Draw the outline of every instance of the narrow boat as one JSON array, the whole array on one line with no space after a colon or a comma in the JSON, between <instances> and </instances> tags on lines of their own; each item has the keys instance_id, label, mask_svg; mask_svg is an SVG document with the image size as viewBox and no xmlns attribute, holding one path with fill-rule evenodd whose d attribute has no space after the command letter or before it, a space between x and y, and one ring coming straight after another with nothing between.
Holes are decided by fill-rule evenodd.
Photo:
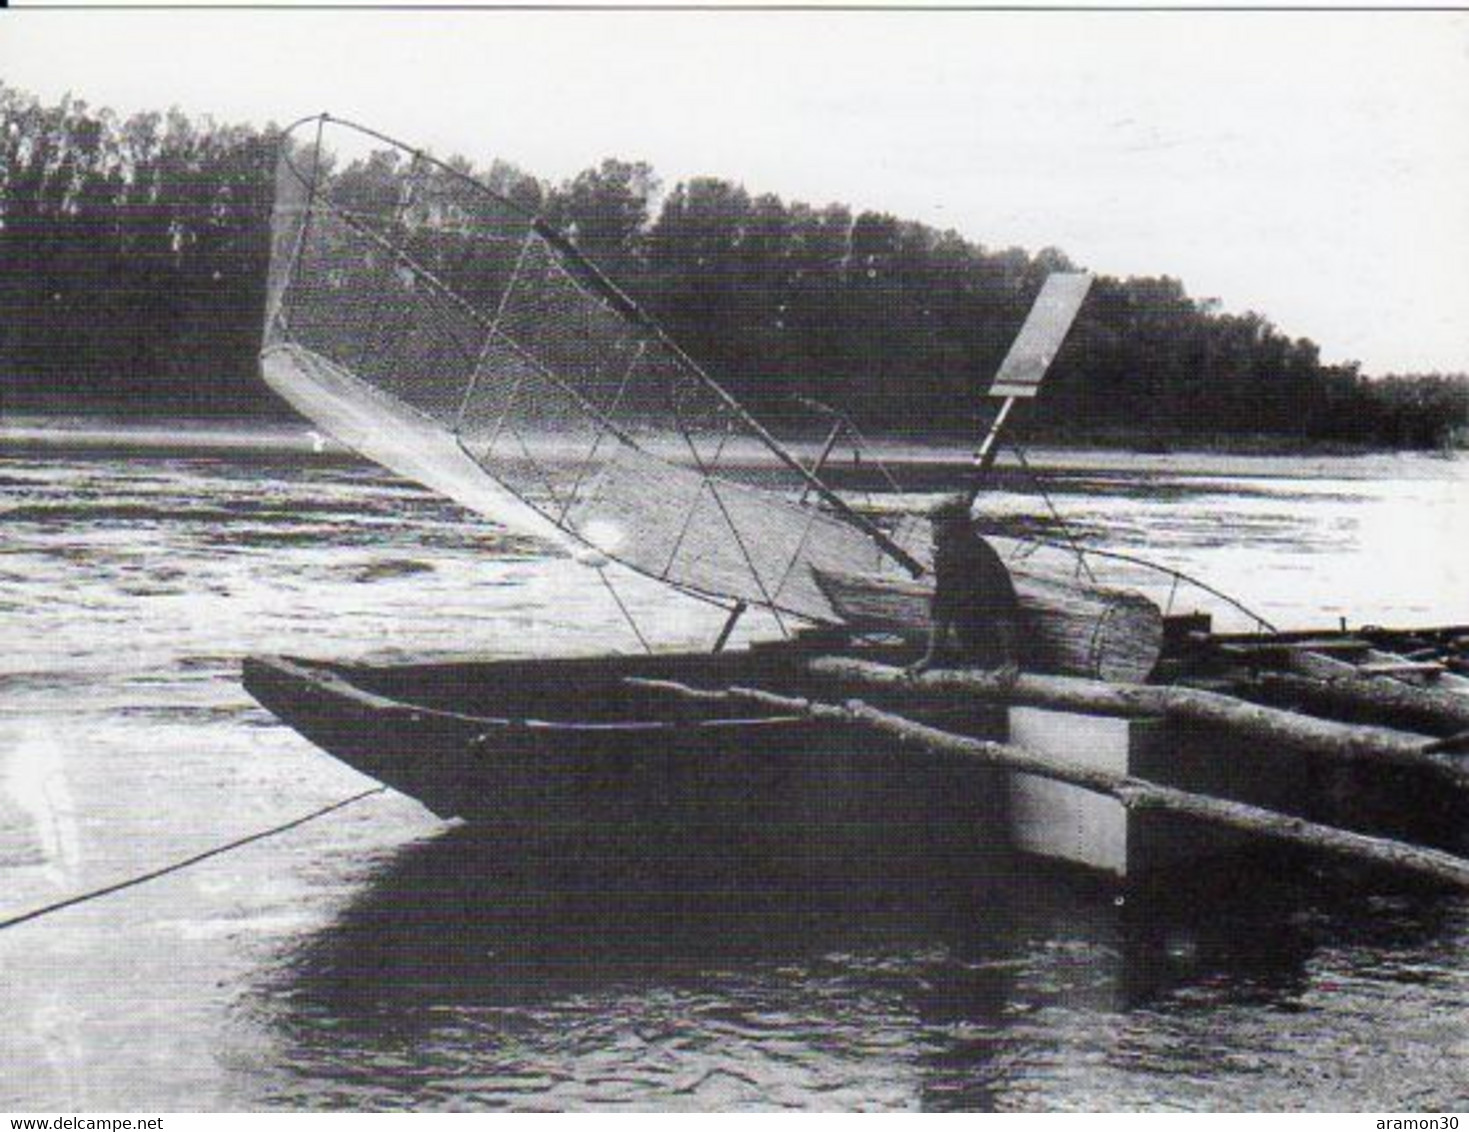
<instances>
[{"instance_id":1,"label":"narrow boat","mask_svg":"<svg viewBox=\"0 0 1469 1132\"><path fill-rule=\"evenodd\" d=\"M419 662L341 663L262 657L245 660L244 686L271 713L342 762L424 804L441 817L481 823L522 850L584 859L621 848L683 853L704 849L781 870L856 862L877 850L894 862L950 862L967 869L1003 843L1004 779L993 769L926 757L866 731L757 706L737 710L683 699L634 681L675 680L712 688L736 685L819 691L803 665L823 647L814 640L721 652L499 660L443 656ZM905 710L943 727L1003 737L1005 710L936 698L928 705L905 704Z\"/></svg>"},{"instance_id":2,"label":"narrow boat","mask_svg":"<svg viewBox=\"0 0 1469 1132\"><path fill-rule=\"evenodd\" d=\"M622 853L703 853L741 867L804 872L879 866L883 875L960 875L997 868L1017 851L1129 880L1146 880L1230 858L1255 840L1162 812L1134 811L1090 789L934 752L894 737L768 705L692 700L670 693L660 681L714 691L735 686L778 690L782 696L838 701L847 689L811 668L816 658L843 655L890 662L910 652L825 632L726 652L520 659L462 656L346 664L286 658L249 658L244 685L259 702L322 749L356 769L416 799L441 816L479 823L517 851L583 862ZM1262 743L1258 718L1247 716L1244 737L1229 718L1170 718L1164 713L1121 716L1057 705L1009 704L907 687L864 691L863 702L951 735L1014 743L1079 767L1124 774L1201 796L1229 799L1305 820L1462 851L1468 810L1463 789L1445 789L1444 767L1391 759L1335 758L1330 744L1303 749L1289 729L1299 721L1312 740L1323 720L1284 713L1285 728ZM1158 672L1179 687L1247 689L1299 659L1363 646L1358 633L1195 635L1187 646L1169 649ZM1385 703L1346 697L1337 716L1369 723L1378 707L1394 722L1411 706L1417 725L1445 733L1469 707L1469 697L1403 686ZM1258 667L1256 650L1283 652L1274 670ZM1260 702L1283 703L1268 679Z\"/></svg>"}]
</instances>

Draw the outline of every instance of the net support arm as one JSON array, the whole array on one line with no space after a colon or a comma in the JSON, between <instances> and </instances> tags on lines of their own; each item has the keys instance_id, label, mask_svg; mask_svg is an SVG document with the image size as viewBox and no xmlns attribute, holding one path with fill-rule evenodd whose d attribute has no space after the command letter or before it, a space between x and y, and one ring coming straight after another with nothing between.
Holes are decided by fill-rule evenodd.
<instances>
[{"instance_id":1,"label":"net support arm","mask_svg":"<svg viewBox=\"0 0 1469 1132\"><path fill-rule=\"evenodd\" d=\"M981 477L993 467L998 457L998 438L1018 398L1011 396L1005 398L994 420L974 456L974 466L978 477Z\"/></svg>"},{"instance_id":2,"label":"net support arm","mask_svg":"<svg viewBox=\"0 0 1469 1132\"><path fill-rule=\"evenodd\" d=\"M842 423L839 421L833 425L811 470L812 475L819 478L824 469L839 438L843 428ZM812 490L809 484L803 491L799 502L805 504L809 498Z\"/></svg>"},{"instance_id":3,"label":"net support arm","mask_svg":"<svg viewBox=\"0 0 1469 1132\"><path fill-rule=\"evenodd\" d=\"M1048 275L988 392L989 397L1004 398L999 411L974 456L975 482L969 494L971 505L978 494L984 477L997 460L999 436L1017 402L1035 396L1076 317L1093 281L1093 276L1083 272L1054 272Z\"/></svg>"}]
</instances>

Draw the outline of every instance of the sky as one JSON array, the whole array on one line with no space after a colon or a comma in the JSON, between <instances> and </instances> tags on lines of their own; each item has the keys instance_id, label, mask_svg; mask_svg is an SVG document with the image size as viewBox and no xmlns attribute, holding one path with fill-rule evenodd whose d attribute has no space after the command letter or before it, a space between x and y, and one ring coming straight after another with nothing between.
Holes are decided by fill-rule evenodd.
<instances>
[{"instance_id":1,"label":"sky","mask_svg":"<svg viewBox=\"0 0 1469 1132\"><path fill-rule=\"evenodd\" d=\"M482 166L498 155L539 176L560 181L608 156L648 160L667 186L704 173L816 205L835 200L953 229L988 248L1057 246L1086 269L1119 276L1169 274L1228 311L1260 311L1285 333L1317 341L1327 362L1359 361L1366 373L1469 371L1469 12L531 11L11 11L0 13L0 79L51 102L66 92L120 112L171 107L257 125L328 111L445 155L459 152Z\"/></svg>"}]
</instances>

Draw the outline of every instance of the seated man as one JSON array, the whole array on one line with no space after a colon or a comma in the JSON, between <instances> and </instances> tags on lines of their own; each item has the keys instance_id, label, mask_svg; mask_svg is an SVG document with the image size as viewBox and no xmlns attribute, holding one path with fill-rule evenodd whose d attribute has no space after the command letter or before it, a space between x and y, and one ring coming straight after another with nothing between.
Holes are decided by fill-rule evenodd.
<instances>
[{"instance_id":1,"label":"seated man","mask_svg":"<svg viewBox=\"0 0 1469 1132\"><path fill-rule=\"evenodd\" d=\"M956 646L950 656L953 665L997 669L1012 677L1018 672L1019 608L1013 582L997 551L974 531L968 497L958 496L945 499L930 511L933 531L935 589L932 600L928 648L925 656L909 669L917 675L941 662L952 634Z\"/></svg>"}]
</instances>

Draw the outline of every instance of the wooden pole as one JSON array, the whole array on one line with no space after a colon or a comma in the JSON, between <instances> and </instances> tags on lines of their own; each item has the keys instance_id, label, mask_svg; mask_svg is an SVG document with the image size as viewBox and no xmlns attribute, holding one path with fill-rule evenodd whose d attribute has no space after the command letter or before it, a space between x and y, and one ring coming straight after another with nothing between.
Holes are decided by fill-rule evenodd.
<instances>
[{"instance_id":1,"label":"wooden pole","mask_svg":"<svg viewBox=\"0 0 1469 1132\"><path fill-rule=\"evenodd\" d=\"M711 650L715 654L723 651L737 623L748 608L748 604L742 600L736 602L730 609L729 614Z\"/></svg>"},{"instance_id":2,"label":"wooden pole","mask_svg":"<svg viewBox=\"0 0 1469 1132\"><path fill-rule=\"evenodd\" d=\"M1400 766L1429 771L1459 788L1469 787L1469 761L1435 749L1433 743L1421 736L1376 726L1346 724L1256 704L1218 693L1180 686L1129 685L1072 677L1024 673L1013 679L982 671L940 670L913 676L903 669L843 657L821 657L807 665L817 675L835 680L839 686L894 691L948 692L987 701L1124 717L1159 717L1213 726L1266 749L1278 748L1342 762Z\"/></svg>"},{"instance_id":3,"label":"wooden pole","mask_svg":"<svg viewBox=\"0 0 1469 1132\"><path fill-rule=\"evenodd\" d=\"M1469 728L1469 697L1440 688L1408 683L1368 671L1356 664L1311 650L1291 649L1287 655L1287 667L1295 674L1316 680L1329 681L1347 695L1369 697L1384 705L1390 702L1399 710L1409 710L1421 716L1435 718L1437 727L1448 733ZM1369 650L1367 657L1392 655Z\"/></svg>"},{"instance_id":4,"label":"wooden pole","mask_svg":"<svg viewBox=\"0 0 1469 1132\"><path fill-rule=\"evenodd\" d=\"M1322 679L1292 673L1261 671L1248 686L1257 686L1264 695L1273 699L1299 703L1311 710L1349 719L1365 719L1436 736L1452 736L1469 729L1469 698L1370 676L1347 675Z\"/></svg>"},{"instance_id":5,"label":"wooden pole","mask_svg":"<svg viewBox=\"0 0 1469 1132\"><path fill-rule=\"evenodd\" d=\"M971 506L982 485L982 479L992 468L998 456L998 438L1018 398L1014 396L1008 396L1003 401L995 419L974 456L973 463L976 474L975 486L970 494Z\"/></svg>"},{"instance_id":6,"label":"wooden pole","mask_svg":"<svg viewBox=\"0 0 1469 1132\"><path fill-rule=\"evenodd\" d=\"M1128 810L1155 810L1179 814L1202 822L1377 865L1399 868L1469 890L1469 860L1438 850L1336 828L1253 806L1184 791L1110 771L1078 765L1012 744L958 735L855 701L838 704L780 695L755 688L697 689L673 681L627 678L626 683L703 701L753 703L813 719L874 730L933 753L1064 782L1113 797Z\"/></svg>"}]
</instances>

